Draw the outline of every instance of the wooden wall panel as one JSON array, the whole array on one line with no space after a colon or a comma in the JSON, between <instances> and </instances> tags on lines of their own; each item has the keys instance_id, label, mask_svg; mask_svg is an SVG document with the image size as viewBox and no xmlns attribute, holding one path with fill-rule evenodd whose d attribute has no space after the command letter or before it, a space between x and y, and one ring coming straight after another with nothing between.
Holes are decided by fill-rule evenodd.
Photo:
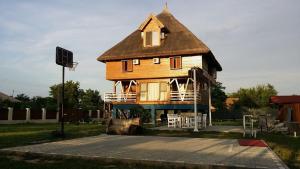
<instances>
[{"instance_id":1,"label":"wooden wall panel","mask_svg":"<svg viewBox=\"0 0 300 169\"><path fill-rule=\"evenodd\" d=\"M200 62L198 57L193 58L192 56L190 57L183 57L182 62L182 69L178 69L172 70L170 68L170 59L168 58L160 58L160 64L155 64L153 63L153 59L140 59L140 64L138 65L133 65L133 71L131 72L123 72L122 69L122 65L121 61L116 61L106 62L106 79L109 80L121 80L140 79L161 78L183 77L187 77L188 75L188 71L191 67L195 66L194 62L195 63L199 63L199 67L202 67L201 62ZM195 61L193 59L197 59Z\"/></svg>"},{"instance_id":2,"label":"wooden wall panel","mask_svg":"<svg viewBox=\"0 0 300 169\"><path fill-rule=\"evenodd\" d=\"M277 117L281 122L286 121L287 121L288 109L289 108L291 108L293 110L292 117L293 121L298 122L300 123L300 103L296 103L294 104L285 104L279 111L278 117Z\"/></svg>"}]
</instances>

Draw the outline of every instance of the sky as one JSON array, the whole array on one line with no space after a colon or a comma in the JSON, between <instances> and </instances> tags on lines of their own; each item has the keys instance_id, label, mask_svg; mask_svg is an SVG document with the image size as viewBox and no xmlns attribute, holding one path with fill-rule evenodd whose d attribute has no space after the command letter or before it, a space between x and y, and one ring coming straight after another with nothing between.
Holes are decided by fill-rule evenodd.
<instances>
[{"instance_id":1,"label":"sky","mask_svg":"<svg viewBox=\"0 0 300 169\"><path fill-rule=\"evenodd\" d=\"M102 93L112 91L112 83L105 80L105 64L95 61L97 57L123 39L132 32L152 13L157 14L161 12L166 0L64 0L41 1L37 0L0 0L0 91L10 95L24 93L30 96L48 96L50 85L61 83L61 67L55 64L55 46L61 46L74 52L74 58L79 64L75 71L66 71L66 80L80 81L81 88L98 90ZM300 94L300 0L294 0L195 0L167 0L168 8L175 17L188 28L210 48L222 66L224 71L218 73L218 79L226 88L227 93L236 92L240 87L245 88L268 83L273 85L280 95Z\"/></svg>"}]
</instances>

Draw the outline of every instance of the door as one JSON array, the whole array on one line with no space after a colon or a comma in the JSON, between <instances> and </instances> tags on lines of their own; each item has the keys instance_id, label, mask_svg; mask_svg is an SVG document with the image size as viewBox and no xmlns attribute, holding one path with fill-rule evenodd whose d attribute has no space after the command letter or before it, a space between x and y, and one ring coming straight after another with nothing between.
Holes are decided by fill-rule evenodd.
<instances>
[{"instance_id":1,"label":"door","mask_svg":"<svg viewBox=\"0 0 300 169\"><path fill-rule=\"evenodd\" d=\"M159 100L159 93L160 95L159 90L159 83L148 83L148 100L151 101L155 101Z\"/></svg>"}]
</instances>

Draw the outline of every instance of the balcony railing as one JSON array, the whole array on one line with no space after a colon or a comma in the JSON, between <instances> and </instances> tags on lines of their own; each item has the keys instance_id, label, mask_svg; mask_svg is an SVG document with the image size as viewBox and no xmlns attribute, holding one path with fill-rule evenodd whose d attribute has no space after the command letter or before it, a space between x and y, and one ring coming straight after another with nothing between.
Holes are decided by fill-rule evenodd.
<instances>
[{"instance_id":1,"label":"balcony railing","mask_svg":"<svg viewBox=\"0 0 300 169\"><path fill-rule=\"evenodd\" d=\"M137 98L137 94L135 93L118 93L120 94L114 93L105 93L104 96L104 101L107 102L136 102ZM194 99L194 92L192 91L185 92L171 91L170 94L170 101L193 101ZM201 101L201 93L199 92L197 92L197 101Z\"/></svg>"},{"instance_id":2,"label":"balcony railing","mask_svg":"<svg viewBox=\"0 0 300 169\"><path fill-rule=\"evenodd\" d=\"M107 102L135 102L136 100L136 93L122 93L118 94L114 93L105 93L104 97L104 101Z\"/></svg>"},{"instance_id":3,"label":"balcony railing","mask_svg":"<svg viewBox=\"0 0 300 169\"><path fill-rule=\"evenodd\" d=\"M181 92L175 91L171 91L170 96L170 100L173 101L193 101L194 99L194 93L193 91ZM197 92L197 101L201 101L201 96L200 92Z\"/></svg>"}]
</instances>

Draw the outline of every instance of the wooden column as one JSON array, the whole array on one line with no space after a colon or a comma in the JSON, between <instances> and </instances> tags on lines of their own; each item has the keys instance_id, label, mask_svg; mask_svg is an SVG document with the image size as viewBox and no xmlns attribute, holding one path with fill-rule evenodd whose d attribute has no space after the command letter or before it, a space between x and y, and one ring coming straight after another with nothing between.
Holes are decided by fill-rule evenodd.
<instances>
[{"instance_id":1,"label":"wooden column","mask_svg":"<svg viewBox=\"0 0 300 169\"><path fill-rule=\"evenodd\" d=\"M194 123L195 121L194 128L194 132L198 132L198 126L197 111L197 84L196 73L196 69L193 69L193 74L194 82L193 86L194 84Z\"/></svg>"}]
</instances>

